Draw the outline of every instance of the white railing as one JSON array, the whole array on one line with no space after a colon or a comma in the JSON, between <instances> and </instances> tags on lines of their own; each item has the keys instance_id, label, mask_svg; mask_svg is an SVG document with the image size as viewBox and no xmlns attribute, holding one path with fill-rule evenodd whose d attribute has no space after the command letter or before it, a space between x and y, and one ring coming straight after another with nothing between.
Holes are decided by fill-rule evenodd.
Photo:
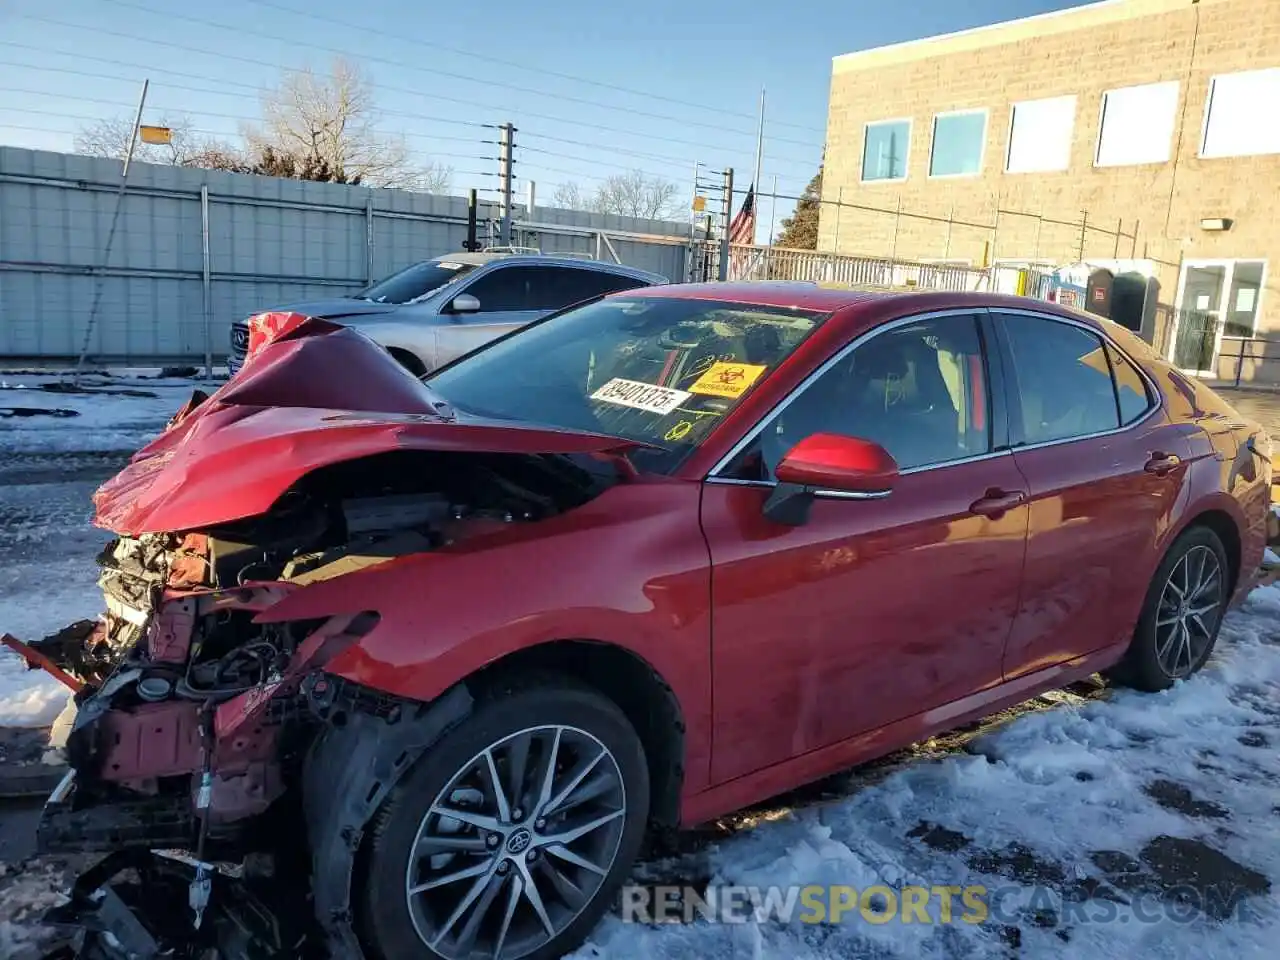
<instances>
[{"instance_id":1,"label":"white railing","mask_svg":"<svg viewBox=\"0 0 1280 960\"><path fill-rule=\"evenodd\" d=\"M892 258L845 255L816 251L752 245L732 245L730 253L729 280L794 280L870 289L969 291L1016 294L1048 300L1054 285L1050 275L1013 266L973 267L962 263L911 261Z\"/></svg>"}]
</instances>

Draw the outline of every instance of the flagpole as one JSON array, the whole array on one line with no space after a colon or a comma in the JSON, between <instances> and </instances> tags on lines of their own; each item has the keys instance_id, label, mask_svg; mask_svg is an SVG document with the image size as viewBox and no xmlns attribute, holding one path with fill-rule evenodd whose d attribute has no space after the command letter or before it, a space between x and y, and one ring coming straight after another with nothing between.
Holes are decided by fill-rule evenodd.
<instances>
[{"instance_id":1,"label":"flagpole","mask_svg":"<svg viewBox=\"0 0 1280 960\"><path fill-rule=\"evenodd\" d=\"M759 118L754 173L751 188L754 192L753 198L753 234L751 238L753 244L756 239L754 227L759 222L759 218L755 214L759 207L759 195L761 187L760 183L763 149L765 102L765 89L762 85L760 94L759 111Z\"/></svg>"},{"instance_id":2,"label":"flagpole","mask_svg":"<svg viewBox=\"0 0 1280 960\"><path fill-rule=\"evenodd\" d=\"M763 150L764 121L765 107L765 90L762 86L760 95L757 146L755 158L754 175L752 184L759 192Z\"/></svg>"}]
</instances>

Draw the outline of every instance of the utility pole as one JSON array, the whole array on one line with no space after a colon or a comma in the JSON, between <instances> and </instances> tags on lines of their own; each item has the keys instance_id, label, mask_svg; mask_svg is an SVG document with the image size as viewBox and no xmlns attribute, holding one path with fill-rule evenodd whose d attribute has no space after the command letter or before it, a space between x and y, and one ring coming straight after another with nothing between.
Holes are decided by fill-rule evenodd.
<instances>
[{"instance_id":1,"label":"utility pole","mask_svg":"<svg viewBox=\"0 0 1280 960\"><path fill-rule=\"evenodd\" d=\"M510 245L512 241L512 200L514 175L513 166L514 135L516 128L508 122L500 126L499 177L500 205L500 244Z\"/></svg>"},{"instance_id":2,"label":"utility pole","mask_svg":"<svg viewBox=\"0 0 1280 960\"><path fill-rule=\"evenodd\" d=\"M93 298L82 344L73 375L73 385L79 386L81 373L89 348L102 297L105 280L105 272L109 264L123 200L127 187L127 178L137 139L149 87L149 77L143 83L134 122L131 129L131 136L124 161L109 228L102 256L100 271L96 279Z\"/></svg>"},{"instance_id":3,"label":"utility pole","mask_svg":"<svg viewBox=\"0 0 1280 960\"><path fill-rule=\"evenodd\" d=\"M730 168L723 172L724 184L723 188L724 194L722 229L722 234L720 240L720 254L718 266L718 280L725 282L728 278L730 255L730 228L732 220L732 210L734 171Z\"/></svg>"},{"instance_id":4,"label":"utility pole","mask_svg":"<svg viewBox=\"0 0 1280 960\"><path fill-rule=\"evenodd\" d=\"M690 227L687 270L685 278L692 283L697 280L699 244L697 238L698 220L699 220L697 204L699 185L700 161L694 161L693 177L690 200ZM705 249L705 240L702 248Z\"/></svg>"}]
</instances>

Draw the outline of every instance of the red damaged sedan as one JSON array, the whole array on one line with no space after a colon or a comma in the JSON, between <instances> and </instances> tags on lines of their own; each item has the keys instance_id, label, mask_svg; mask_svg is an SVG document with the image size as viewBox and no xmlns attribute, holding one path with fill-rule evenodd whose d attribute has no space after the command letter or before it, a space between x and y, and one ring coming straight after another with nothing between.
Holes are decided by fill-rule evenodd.
<instances>
[{"instance_id":1,"label":"red damaged sedan","mask_svg":"<svg viewBox=\"0 0 1280 960\"><path fill-rule=\"evenodd\" d=\"M97 522L119 536L100 558L106 613L27 648L77 687L78 713L65 750L73 771L47 804L38 838L44 851L111 851L49 921L86 928L97 957L220 948L224 957L298 952L305 941L339 957L517 960L558 956L584 941L630 871L648 827L702 822L1097 671L1150 692L1193 674L1210 656L1225 610L1246 592L1263 554L1271 475L1269 438L1204 387L1181 375L1120 327L1046 303L980 294L869 294L771 283L674 286L612 296L551 316L418 380L359 333L311 320L267 346L226 387L194 404L97 494Z\"/></svg>"}]
</instances>

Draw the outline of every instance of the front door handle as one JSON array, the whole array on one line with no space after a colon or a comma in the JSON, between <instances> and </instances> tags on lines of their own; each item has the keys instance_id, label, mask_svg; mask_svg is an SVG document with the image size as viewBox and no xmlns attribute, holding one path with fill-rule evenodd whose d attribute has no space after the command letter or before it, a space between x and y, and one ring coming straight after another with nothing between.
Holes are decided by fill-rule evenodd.
<instances>
[{"instance_id":1,"label":"front door handle","mask_svg":"<svg viewBox=\"0 0 1280 960\"><path fill-rule=\"evenodd\" d=\"M1181 461L1177 455L1157 452L1152 454L1144 466L1146 472L1159 476L1163 476L1168 474L1178 467Z\"/></svg>"},{"instance_id":2,"label":"front door handle","mask_svg":"<svg viewBox=\"0 0 1280 960\"><path fill-rule=\"evenodd\" d=\"M998 489L992 489L987 491L984 497L974 502L969 508L971 513L993 519L997 519L1009 510L1021 505L1027 501L1027 494L1022 491L1015 491L1011 492Z\"/></svg>"}]
</instances>

